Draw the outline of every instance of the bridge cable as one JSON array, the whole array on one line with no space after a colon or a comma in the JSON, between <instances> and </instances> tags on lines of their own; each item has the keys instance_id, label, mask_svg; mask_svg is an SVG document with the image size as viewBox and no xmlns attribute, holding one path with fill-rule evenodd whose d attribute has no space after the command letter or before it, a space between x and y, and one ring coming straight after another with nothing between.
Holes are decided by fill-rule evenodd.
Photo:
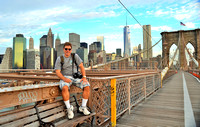
<instances>
[{"instance_id":1,"label":"bridge cable","mask_svg":"<svg viewBox=\"0 0 200 127\"><path fill-rule=\"evenodd\" d=\"M156 42L145 28L144 29L141 24L134 16L127 8L120 0L118 0L120 3L127 11L132 17L133 18L134 18L136 22L140 25L141 28L142 26L142 28L148 35L148 37L149 35L151 39L155 42ZM158 45L161 49L162 49L162 48ZM161 37L161 39L162 39L162 38Z\"/></svg>"},{"instance_id":2,"label":"bridge cable","mask_svg":"<svg viewBox=\"0 0 200 127\"><path fill-rule=\"evenodd\" d=\"M166 75L170 68L173 62L178 50L180 46L180 39L181 37L179 32L179 34L178 45L175 52L173 58L172 56L172 60L168 63L170 64L162 70L161 75L161 79L162 81L165 75ZM180 50L179 49L179 51L180 51ZM179 53L180 55L180 52Z\"/></svg>"},{"instance_id":3,"label":"bridge cable","mask_svg":"<svg viewBox=\"0 0 200 127\"><path fill-rule=\"evenodd\" d=\"M184 37L183 39L184 45L188 54L193 61L197 66L198 68L199 64L198 61L192 56L188 49L184 40Z\"/></svg>"}]
</instances>

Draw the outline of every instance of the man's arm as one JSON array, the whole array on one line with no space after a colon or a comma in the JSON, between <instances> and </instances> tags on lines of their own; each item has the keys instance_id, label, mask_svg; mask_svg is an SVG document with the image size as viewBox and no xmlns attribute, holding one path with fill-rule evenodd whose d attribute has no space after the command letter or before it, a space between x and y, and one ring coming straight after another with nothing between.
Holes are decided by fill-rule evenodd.
<instances>
[{"instance_id":1,"label":"man's arm","mask_svg":"<svg viewBox=\"0 0 200 127\"><path fill-rule=\"evenodd\" d=\"M56 70L56 74L59 78L65 82L69 83L70 81L71 83L71 80L67 78L62 75L61 70Z\"/></svg>"},{"instance_id":2,"label":"man's arm","mask_svg":"<svg viewBox=\"0 0 200 127\"><path fill-rule=\"evenodd\" d=\"M81 73L83 76L82 80L83 78L83 81L86 80L86 75L84 67L82 62L79 66L81 71Z\"/></svg>"}]
</instances>

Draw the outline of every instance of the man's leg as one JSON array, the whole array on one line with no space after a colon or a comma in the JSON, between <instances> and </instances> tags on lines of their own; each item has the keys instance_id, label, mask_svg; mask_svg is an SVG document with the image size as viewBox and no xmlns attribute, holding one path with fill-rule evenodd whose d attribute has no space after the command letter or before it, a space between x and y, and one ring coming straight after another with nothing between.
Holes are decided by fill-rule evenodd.
<instances>
[{"instance_id":1,"label":"man's leg","mask_svg":"<svg viewBox=\"0 0 200 127\"><path fill-rule=\"evenodd\" d=\"M65 104L67 108L68 116L69 119L72 119L74 116L73 110L73 106L69 104L71 103L70 102L69 97L70 99L69 86L70 86L69 83L65 83L65 82L61 80L60 83L60 87L62 90L62 96Z\"/></svg>"},{"instance_id":2,"label":"man's leg","mask_svg":"<svg viewBox=\"0 0 200 127\"><path fill-rule=\"evenodd\" d=\"M87 86L83 88L83 94L82 105L83 106L79 107L79 110L81 113L82 111L84 115L89 115L90 113L87 109L87 105L86 107L90 93L90 86Z\"/></svg>"},{"instance_id":3,"label":"man's leg","mask_svg":"<svg viewBox=\"0 0 200 127\"><path fill-rule=\"evenodd\" d=\"M70 96L68 86L64 86L62 89L62 96L65 104L68 110L69 107L70 109L70 104L69 100Z\"/></svg>"},{"instance_id":4,"label":"man's leg","mask_svg":"<svg viewBox=\"0 0 200 127\"><path fill-rule=\"evenodd\" d=\"M82 112L83 112L84 115L89 115L90 113L87 109L86 105L90 94L90 86L89 82L86 82L82 83L84 82L80 80L82 79L72 79L72 82L78 87L82 89L83 89L83 93L82 106L79 107L79 111Z\"/></svg>"},{"instance_id":5,"label":"man's leg","mask_svg":"<svg viewBox=\"0 0 200 127\"><path fill-rule=\"evenodd\" d=\"M90 88L91 87L88 86L84 87L83 92L82 106L82 107L86 107L87 102L90 94Z\"/></svg>"}]
</instances>

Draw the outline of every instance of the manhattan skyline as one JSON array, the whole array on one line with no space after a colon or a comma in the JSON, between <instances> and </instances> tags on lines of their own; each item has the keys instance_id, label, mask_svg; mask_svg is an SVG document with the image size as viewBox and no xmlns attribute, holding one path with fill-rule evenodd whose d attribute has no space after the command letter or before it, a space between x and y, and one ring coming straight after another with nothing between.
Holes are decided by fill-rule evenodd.
<instances>
[{"instance_id":1,"label":"manhattan skyline","mask_svg":"<svg viewBox=\"0 0 200 127\"><path fill-rule=\"evenodd\" d=\"M80 35L80 41L88 43L88 45L96 41L97 36L104 36L105 49L107 53L115 52L117 48L121 48L123 53L123 28L126 24L126 16L127 18L127 23L130 27L131 35L131 48L140 44L143 44L143 30L138 24L126 11L117 0L106 1L106 0L99 1L89 0L86 2L80 0L76 0L72 2L68 0L64 1L52 1L54 0L46 1L34 0L27 1L23 0L19 1L14 1L9 0L5 1L1 1L0 8L0 54L4 54L6 47L12 47L13 38L17 34L23 34L28 41L31 36L34 40L34 48L39 49L40 38L45 34L46 36L50 27L56 39L58 33L62 43L69 41L69 33L76 33ZM171 0L169 1L165 0L161 1L157 0L144 0L146 1L134 0L130 1L126 0L121 0L121 1L142 25L152 25L152 45L156 43L161 37L160 32L167 31L187 30L200 28L200 0L187 0L179 1ZM155 47L153 57L162 52L161 51L161 43L160 41L159 46ZM186 26L181 26L179 22L183 22ZM28 42L27 47L28 49Z\"/></svg>"}]
</instances>

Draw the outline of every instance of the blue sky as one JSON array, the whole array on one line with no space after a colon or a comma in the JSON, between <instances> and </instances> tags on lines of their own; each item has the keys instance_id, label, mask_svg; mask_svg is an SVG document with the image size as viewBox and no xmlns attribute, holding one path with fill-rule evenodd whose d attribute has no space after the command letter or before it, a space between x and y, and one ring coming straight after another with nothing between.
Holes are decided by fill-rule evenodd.
<instances>
[{"instance_id":1,"label":"blue sky","mask_svg":"<svg viewBox=\"0 0 200 127\"><path fill-rule=\"evenodd\" d=\"M123 48L123 28L126 23L126 16L131 29L131 48L140 44L143 44L143 38L142 29L132 17L131 17L117 0L86 0L88 1L80 0L61 0L57 1L53 0L9 0L3 1L1 0L0 5L0 54L4 54L6 47L12 47L12 38L18 33L22 33L27 39L27 48L28 46L28 40L31 35L34 39L34 47L39 50L39 40L42 35L47 34L49 28L51 27L52 31L56 38L58 32L62 43L69 41L69 33L73 32L79 34L81 42L86 42L90 44L95 41L97 36L105 36L105 49L107 53L115 52L117 48ZM190 30L193 29L200 28L200 0L183 0L179 1L175 0L125 0L121 0L121 1L142 25L146 25L150 24L152 27L152 38L153 36L152 44L155 44L161 37L160 33L164 31ZM153 55L155 56L161 53L162 44L161 43L153 49ZM185 26L180 26L180 21L187 25Z\"/></svg>"}]
</instances>

